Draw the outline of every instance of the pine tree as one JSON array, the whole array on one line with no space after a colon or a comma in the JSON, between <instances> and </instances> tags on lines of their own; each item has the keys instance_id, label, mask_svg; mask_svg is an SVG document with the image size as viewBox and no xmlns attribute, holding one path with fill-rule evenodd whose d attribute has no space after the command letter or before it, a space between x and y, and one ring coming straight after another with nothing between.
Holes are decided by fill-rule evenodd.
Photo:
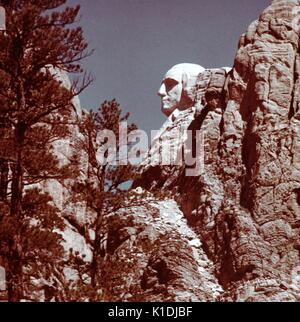
<instances>
[{"instance_id":1,"label":"pine tree","mask_svg":"<svg viewBox=\"0 0 300 322\"><path fill-rule=\"evenodd\" d=\"M60 178L67 175L67 169L60 169L58 162L54 156L45 149L57 137L63 135L64 127L59 124L68 119L72 110L72 99L88 86L92 80L85 75L81 83L75 79L69 87L62 81L63 73L71 73L78 74L83 72L79 62L90 54L87 50L87 44L84 39L82 29L72 27L79 12L80 7L60 9L67 0L8 0L1 2L6 11L6 31L0 33L0 130L1 134L0 163L1 170L0 191L0 227L0 240L1 244L0 255L5 262L8 296L9 301L19 301L24 298L26 281L35 273L37 278L46 273L50 268L46 266L40 269L41 263L52 265L62 257L61 236L53 232L54 228L63 228L63 223L49 196L34 188L26 188L26 185L31 185L53 177Z\"/></svg>"},{"instance_id":2,"label":"pine tree","mask_svg":"<svg viewBox=\"0 0 300 322\"><path fill-rule=\"evenodd\" d=\"M120 165L117 161L117 166L110 163L100 163L97 159L97 150L106 143L97 141L97 134L102 131L109 130L114 133L116 140L116 153L118 161L120 161L119 147L120 127L120 123L129 121L129 114L123 114L119 104L115 99L111 101L105 101L96 112L92 111L88 114L80 125L80 128L83 135L83 139L78 139L77 148L80 151L85 151L88 157L88 175L85 183L77 183L73 188L73 198L78 201L86 202L87 207L94 215L92 222L86 227L81 227L79 223L72 223L79 233L85 238L87 243L91 246L92 252L92 259L91 263L86 263L78 254L71 252L69 265L78 272L79 279L72 285L65 287L73 290L69 294L69 299L74 300L87 300L92 301L109 300L109 296L105 296L106 282L101 277L102 274L101 269L106 253L105 241L107 232L109 216L132 207L141 206L151 209L151 201L161 200L167 196L159 193L151 195L146 192L137 191L130 188L132 182L139 178L138 167L128 164ZM132 123L127 126L128 135L138 128L136 125ZM95 236L92 240L88 232L93 231ZM131 144L126 149L132 149ZM118 267L112 267L113 271Z\"/></svg>"}]
</instances>

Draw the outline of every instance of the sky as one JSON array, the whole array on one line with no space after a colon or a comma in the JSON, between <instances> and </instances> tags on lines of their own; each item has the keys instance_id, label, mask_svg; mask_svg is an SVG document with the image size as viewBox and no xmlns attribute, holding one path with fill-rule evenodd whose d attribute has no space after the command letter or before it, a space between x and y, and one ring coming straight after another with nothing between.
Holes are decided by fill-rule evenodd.
<instances>
[{"instance_id":1,"label":"sky","mask_svg":"<svg viewBox=\"0 0 300 322\"><path fill-rule=\"evenodd\" d=\"M257 19L262 11L270 4L272 0L118 0L68 0L69 5L81 4L81 18L80 22L91 49L95 50L94 54L82 63L84 69L91 72L95 79L94 83L80 95L82 107L88 109L97 109L104 100L109 100L116 98L124 112L130 112L131 120L137 124L139 128L148 132L159 129L165 120L165 116L160 111L160 98L156 95L165 72L176 63L192 63L199 64L206 68L216 68L224 66L232 67L240 35L244 33L251 22Z\"/></svg>"}]
</instances>

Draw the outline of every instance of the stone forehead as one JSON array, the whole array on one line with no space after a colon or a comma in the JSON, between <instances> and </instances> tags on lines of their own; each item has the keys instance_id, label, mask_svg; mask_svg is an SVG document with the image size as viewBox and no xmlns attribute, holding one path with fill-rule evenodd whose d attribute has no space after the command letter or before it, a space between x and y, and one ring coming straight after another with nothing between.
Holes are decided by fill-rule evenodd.
<instances>
[{"instance_id":1,"label":"stone forehead","mask_svg":"<svg viewBox=\"0 0 300 322\"><path fill-rule=\"evenodd\" d=\"M182 77L183 74L185 74L189 77L195 77L197 76L204 71L205 71L205 68L200 65L187 63L182 63L180 64L174 65L173 67L169 69L165 76L165 78L169 78L167 77L173 78L180 81Z\"/></svg>"}]
</instances>

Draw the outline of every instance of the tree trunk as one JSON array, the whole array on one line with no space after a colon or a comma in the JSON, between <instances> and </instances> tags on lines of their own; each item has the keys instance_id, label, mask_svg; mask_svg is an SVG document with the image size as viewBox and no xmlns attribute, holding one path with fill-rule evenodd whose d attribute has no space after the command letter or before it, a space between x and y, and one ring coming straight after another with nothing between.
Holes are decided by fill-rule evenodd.
<instances>
[{"instance_id":1,"label":"tree trunk","mask_svg":"<svg viewBox=\"0 0 300 322\"><path fill-rule=\"evenodd\" d=\"M91 284L94 290L97 286L97 274L99 273L98 262L100 250L101 236L101 231L103 215L101 211L100 210L97 214L96 224L95 231L95 237L93 249L93 256L91 266Z\"/></svg>"},{"instance_id":2,"label":"tree trunk","mask_svg":"<svg viewBox=\"0 0 300 322\"><path fill-rule=\"evenodd\" d=\"M8 266L6 272L6 278L7 290L8 302L19 302L22 300L23 296L23 278L21 260L20 260L18 252L16 253L11 253L12 257L10 258L8 262Z\"/></svg>"},{"instance_id":3,"label":"tree trunk","mask_svg":"<svg viewBox=\"0 0 300 322\"><path fill-rule=\"evenodd\" d=\"M8 163L6 160L2 159L0 159L0 201L2 201L6 200L8 184L8 178L9 170Z\"/></svg>"},{"instance_id":4,"label":"tree trunk","mask_svg":"<svg viewBox=\"0 0 300 322\"><path fill-rule=\"evenodd\" d=\"M7 278L8 292L8 302L19 302L23 296L23 275L22 268L23 270L22 257L22 238L21 234L22 218L22 207L23 185L23 174L22 155L25 133L22 129L16 129L15 133L16 149L17 154L16 159L16 163L13 167L12 172L11 201L10 214L14 226L11 233L11 237L9 243L9 254Z\"/></svg>"}]
</instances>

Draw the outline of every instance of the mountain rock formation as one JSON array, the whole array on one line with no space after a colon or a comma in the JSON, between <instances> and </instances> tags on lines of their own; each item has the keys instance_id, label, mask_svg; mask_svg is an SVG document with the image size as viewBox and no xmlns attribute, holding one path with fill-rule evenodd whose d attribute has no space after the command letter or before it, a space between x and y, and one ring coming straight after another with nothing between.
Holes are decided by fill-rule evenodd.
<instances>
[{"instance_id":1,"label":"mountain rock formation","mask_svg":"<svg viewBox=\"0 0 300 322\"><path fill-rule=\"evenodd\" d=\"M195 88L196 102L193 108L181 112L173 121L169 119L160 135L169 135L178 126L193 130L201 130L204 134L204 173L197 177L186 177L184 167L171 167L145 164L142 168L142 179L134 184L150 191L167 190L172 193L189 226L196 234L200 241L200 248L213 264L213 273L224 292L215 300L236 301L299 301L300 290L299 285L300 255L299 239L300 223L300 117L299 92L300 88L299 25L300 6L298 1L274 1L241 38L232 71L222 69L206 70L200 74ZM156 269L154 273L163 290L171 288L176 278L176 271L187 262L188 251L181 242L176 252L164 253L165 245L162 240L154 260L150 256L144 273L137 276L144 285L145 271L159 259L159 266L166 270ZM189 278L194 274L186 272L179 293L189 288ZM180 236L174 237L169 241L168 247L175 248ZM156 290L156 300L165 300L164 293ZM202 286L213 296L211 289L205 282ZM150 282L148 287L142 300L147 300ZM167 269L169 262L173 262L171 272ZM165 274L172 276L173 271L174 278L164 279ZM175 208L168 211L176 213Z\"/></svg>"},{"instance_id":2,"label":"mountain rock formation","mask_svg":"<svg viewBox=\"0 0 300 322\"><path fill-rule=\"evenodd\" d=\"M187 109L173 112L161 129L148 154L154 154L160 149L159 140L169 140L170 146L179 151L183 139L176 136L177 130L201 131L204 136L203 172L197 176L186 176L187 166L161 166L157 160L146 159L140 167L141 178L133 183L133 188L148 192L150 197L157 191L168 191L173 197L166 200L150 200L148 206L130 207L107 217L106 243L101 275L105 283L104 292L111 301L300 301L300 53L300 0L274 0L271 4L241 37L233 68L206 69L200 72L194 86L190 89L194 102ZM83 203L69 203L70 192L67 188L69 182L58 182L54 180L46 183L44 189L52 195L57 206L66 214L67 227L65 232L66 250L73 248L89 260L90 247L72 223L72 218L78 223L83 225L90 219ZM74 124L70 124L70 137L57 142L52 148L64 164L70 162L76 150L74 144L81 134L76 122L85 113L75 101ZM79 157L82 179L87 175L87 160L84 153Z\"/></svg>"}]
</instances>

